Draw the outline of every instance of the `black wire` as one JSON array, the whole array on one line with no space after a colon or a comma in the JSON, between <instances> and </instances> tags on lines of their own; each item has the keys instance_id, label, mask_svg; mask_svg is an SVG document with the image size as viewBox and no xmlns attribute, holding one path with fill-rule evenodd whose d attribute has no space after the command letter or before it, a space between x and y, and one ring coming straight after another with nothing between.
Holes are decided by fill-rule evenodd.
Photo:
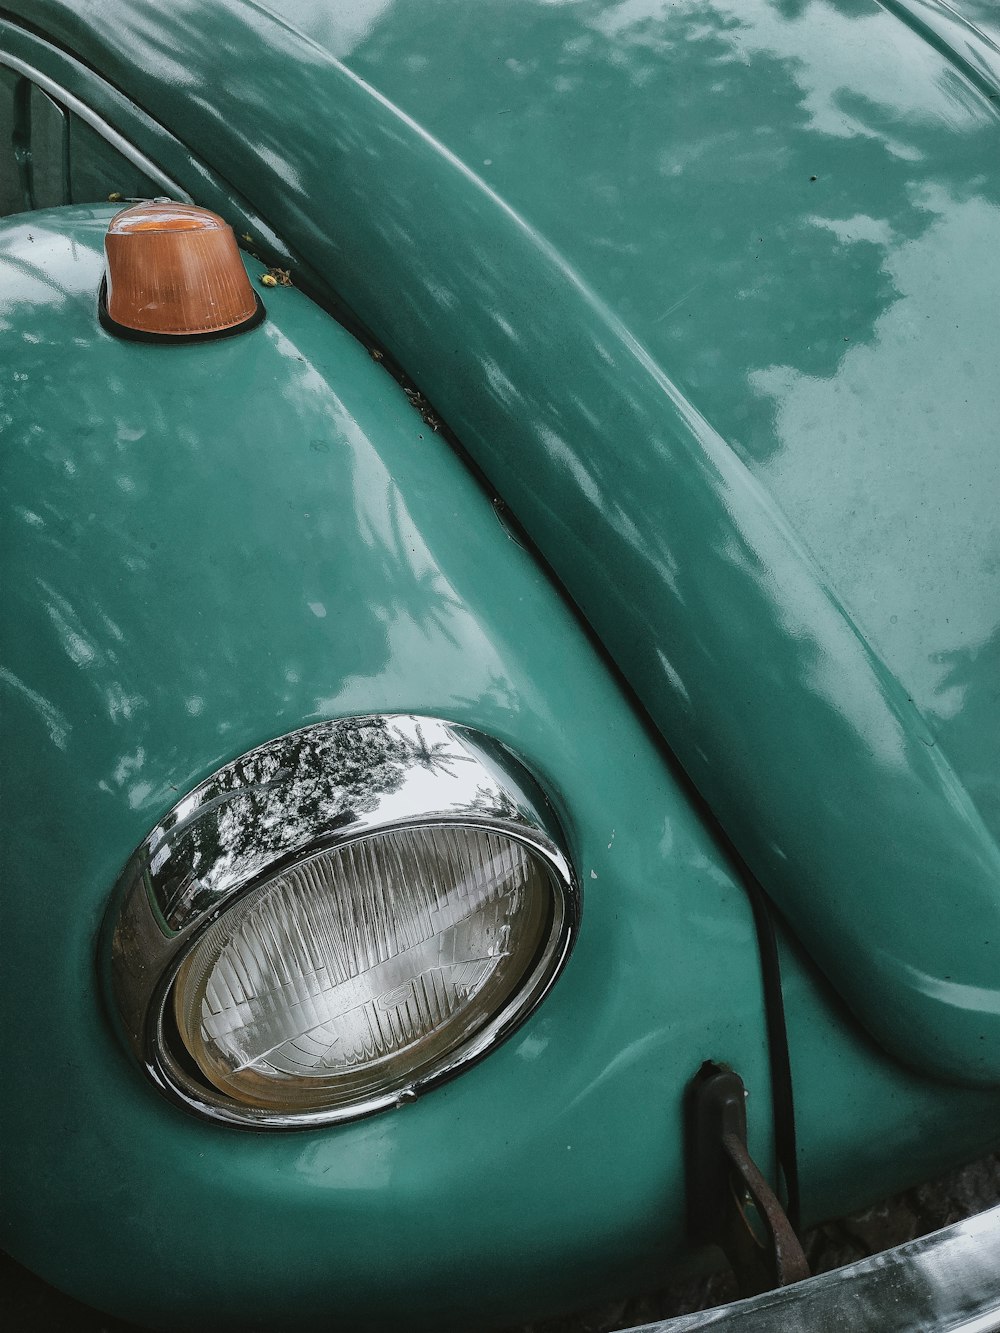
<instances>
[{"instance_id":1,"label":"black wire","mask_svg":"<svg viewBox=\"0 0 1000 1333\"><path fill-rule=\"evenodd\" d=\"M800 1222L800 1203L793 1087L778 947L770 903L759 882L740 857L743 878L752 910L757 937L765 1005L765 1018L769 1052L773 1123L776 1157L785 1184L786 1212L793 1229L798 1233Z\"/></svg>"}]
</instances>

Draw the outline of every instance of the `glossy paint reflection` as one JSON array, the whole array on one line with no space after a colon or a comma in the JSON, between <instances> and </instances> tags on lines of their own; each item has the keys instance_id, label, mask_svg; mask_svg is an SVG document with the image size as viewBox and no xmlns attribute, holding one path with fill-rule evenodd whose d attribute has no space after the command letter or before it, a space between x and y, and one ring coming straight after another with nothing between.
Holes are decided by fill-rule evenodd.
<instances>
[{"instance_id":1,"label":"glossy paint reflection","mask_svg":"<svg viewBox=\"0 0 1000 1333\"><path fill-rule=\"evenodd\" d=\"M908 204L910 186L942 181L951 199L984 198L995 140L987 106L952 59L932 54L900 21L860 3L747 5L743 31L733 6L461 5L375 6L344 28L330 6L287 6L292 22L317 24L307 42L253 6L179 3L167 14L127 0L104 0L97 20L55 0L13 4L160 115L320 265L402 360L528 519L592 616L707 783L720 772L753 840L759 811L788 814L787 827L759 835L769 868L795 856L837 866L822 890L857 907L857 957L884 926L868 909L882 885L908 910L882 975L838 977L870 1023L901 993L959 1012L937 966L893 981L930 919L962 967L968 925L938 904L990 879L955 868L927 888L941 846L933 818L880 881L869 859L883 857L900 775L931 733L871 661L837 605L758 484L786 449L772 368L828 380L898 298L878 244L918 238L934 219ZM679 1176L651 1165L680 1132L661 1092L712 1032L742 1060L748 1035L757 1043L754 1115L765 1100L749 921L709 842L693 840L619 695L587 684L580 640L526 633L519 591L483 560L472 574L466 508L434 495L403 445L369 464L381 515L395 486L423 546L456 597L491 605L492 630L463 622L474 660L448 647L455 620L389 616L390 653L367 677L341 665L354 651L348 634L290 660L281 719L372 707L436 707L501 732L551 776L569 809L585 884L603 915L565 974L581 1004L563 1027L543 1011L515 1042L441 1097L459 1099L430 1122L421 1109L293 1146L233 1148L160 1121L117 1071L73 1070L72 1098L128 1129L129 1144L95 1142L85 1163L58 1144L37 1168L40 1196L68 1199L54 1163L74 1178L66 1225L77 1230L76 1288L142 1306L139 1277L109 1271L108 1252L143 1255L175 1309L191 1309L170 1282L213 1248L212 1293L240 1270L240 1294L277 1317L280 1294L245 1262L248 1224L311 1311L328 1311L335 1291L355 1292L355 1323L404 1306L433 1327L469 1325L469 1303L510 1310L513 1291L564 1304L654 1270L663 1252L663 1197L679 1198ZM927 1174L996 1134L996 1099L905 1074L862 1036L795 951L785 965L807 1202L814 1218ZM92 924L135 828L175 799L135 783L115 792L115 853L85 866ZM912 1060L974 1070L946 1031L934 1050L910 1010L884 1015L892 1036L909 1024ZM102 1246L111 1175L124 1175L145 1205L135 1227ZM271 723L268 692L212 745L228 755ZM946 763L912 761L972 824L978 818ZM327 594L348 567L311 589L301 614L329 631L338 603ZM211 680L183 690L183 710L214 727ZM183 1232L183 1265L141 1241L164 1233L164 1211ZM150 771L149 727L141 747L118 746L114 773ZM822 841L805 798L826 804L856 853L849 862L834 825ZM37 1266L50 1254L50 1234L32 1222L22 1242ZM476 1278L474 1298L455 1283L449 1240ZM66 988L86 1024L89 974ZM879 799L850 791L852 776L867 765ZM830 449L830 423L808 421L816 452ZM525 1183L544 1188L546 1210L524 1209ZM49 711L38 717L39 735L67 735ZM511 1076L526 1094L504 1119ZM683 911L678 930L664 929L665 903ZM880 90L865 47L885 55ZM732 736L760 710L760 736ZM388 1273L382 1253L412 1257ZM243 633L267 664L261 634ZM358 574L358 593L385 604Z\"/></svg>"},{"instance_id":2,"label":"glossy paint reflection","mask_svg":"<svg viewBox=\"0 0 1000 1333\"><path fill-rule=\"evenodd\" d=\"M484 53L479 74L486 98L457 142L461 91L434 77L438 55L415 33L419 63L403 59L395 23L352 52L352 64L455 146L495 189L522 208L613 304L679 385L764 478L874 646L932 722L960 711L945 677L984 683L942 742L994 835L1000 828L999 776L985 754L997 744L997 711L983 699L994 664L997 605L991 510L1000 491L992 447L997 419L995 256L1000 223L992 162L997 113L1000 62L995 44L934 2L889 6L908 26L866 4L670 4L640 0L604 9L575 6L571 17L535 14L531 32L549 58L499 60L499 42ZM614 104L629 128L623 158L613 150L620 119L597 124L586 103L599 92L600 105ZM795 383L797 411L788 410L783 376ZM583 123L605 137L580 136Z\"/></svg>"},{"instance_id":3,"label":"glossy paint reflection","mask_svg":"<svg viewBox=\"0 0 1000 1333\"><path fill-rule=\"evenodd\" d=\"M981 195L998 114L978 83L900 20L857 3L651 4L500 7L474 20L448 0L419 13L395 7L349 41L351 70L283 24L228 6L223 44L196 4L177 8L168 23L122 0L114 33L102 33L101 67L149 100L166 81L183 100L177 117L191 138L215 146L261 210L323 271L420 382L525 522L634 685L683 763L812 952L872 1032L895 1055L947 1077L991 1082L1000 1077L1000 1028L909 985L910 969L980 989L998 986L993 939L1000 926L1000 854L977 808L898 677L871 652L849 615L834 571L812 562L806 513L785 515L760 483L783 441L766 370L776 365L823 380L835 374L852 342L873 340L894 293L875 244L843 245L845 224L916 238L931 222L919 192L931 183ZM175 69L178 49L227 93L211 106L187 95ZM293 137L272 108L287 105L337 106L342 113ZM252 85L237 75L260 42L270 54ZM810 430L807 455L834 447L825 430ZM73 16L58 14L62 35L86 37Z\"/></svg>"},{"instance_id":4,"label":"glossy paint reflection","mask_svg":"<svg viewBox=\"0 0 1000 1333\"><path fill-rule=\"evenodd\" d=\"M707 1040L760 1092L757 1155L768 1159L767 1073L756 954L746 902L686 797L577 625L530 558L497 521L488 497L366 350L295 290L271 291L268 323L236 340L185 348L122 343L102 331L95 316L108 208L24 217L4 227L3 359L26 391L4 397L2 630L5 836L0 845L8 962L2 980L9 1035L3 1103L5 1141L20 1145L7 1177L5 1245L88 1301L169 1326L246 1327L247 1313L273 1327L328 1321L333 1308L351 1329L383 1325L404 1301L414 1323L464 1329L483 1298L513 1314L524 1298L564 1305L586 1277L598 1291L626 1287L682 1234L681 1086ZM224 762L272 737L324 718L410 708L486 731L521 755L556 799L588 897L589 926L550 997L511 1040L428 1099L360 1122L289 1136L239 1133L184 1114L156 1093L121 1046L100 1000L97 937L116 875L151 827ZM429 729L415 726L404 748L419 778L464 770ZM599 1146L644 1098L659 1108L613 1160ZM369 752L392 787L402 741ZM262 790L243 809L253 821L278 818ZM457 1252L483 1276L475 1287L453 1282ZM495 784L485 779L469 801L498 813ZM368 780L342 783L346 803L363 804ZM496 778L504 750L479 745L483 764ZM699 1022L668 1020L685 992ZM404 1256L387 1281L385 1253ZM552 1283L554 1258L575 1254Z\"/></svg>"},{"instance_id":5,"label":"glossy paint reflection","mask_svg":"<svg viewBox=\"0 0 1000 1333\"><path fill-rule=\"evenodd\" d=\"M287 337L268 325L247 349L220 343L216 369L221 383L231 384L235 403L213 419L204 397L184 390L198 362L196 349L175 348L178 395L171 402L147 391L125 353L109 375L82 376L86 388L68 435L41 426L60 419L63 382L46 333L26 334L7 407L13 417L33 420L40 444L30 466L37 472L8 534L15 555L12 584L27 608L17 656L37 662L49 657L75 668L73 691L90 699L82 713L129 734L130 751L109 758L104 783L108 791L127 786L130 805L154 805L164 794L144 780L144 717L165 706L171 713L176 744L211 718L221 754L238 717L222 702L230 683L204 660L205 623L196 608L211 603L230 612L211 628L214 648L275 722L287 714L289 700L299 692L304 659L338 639L349 616L352 636L351 676L359 681L379 677L390 657L392 640L435 630L464 663L490 651L462 599L442 575L390 475L354 418ZM44 272L76 248L33 220L21 227L12 247L24 269L24 284L6 291L10 308L57 301ZM227 508L222 498L251 467L269 481L245 509L230 544L220 549L216 528ZM380 590L377 601L360 591L355 549L368 550ZM159 637L154 627L173 616L185 631L159 646L159 670L140 655ZM266 640L240 636L241 604L271 626ZM295 545L296 595L290 599L282 586L282 565ZM322 697L343 693L343 682L328 671L312 702L318 714ZM89 292L62 303L78 321L90 320ZM149 622L145 636L134 622L136 596ZM338 510L320 500L319 486L341 498ZM113 404L111 436L96 424L105 420ZM68 584L66 566L79 572ZM282 370L263 374L263 363Z\"/></svg>"},{"instance_id":6,"label":"glossy paint reflection","mask_svg":"<svg viewBox=\"0 0 1000 1333\"><path fill-rule=\"evenodd\" d=\"M1000 399L994 332L1000 296L995 257L1000 251L1000 210L980 197L958 198L941 190L927 190L914 204L928 215L929 226L912 238L896 237L886 222L884 235L867 239L845 221L844 246L876 245L895 295L875 324L868 339L846 349L834 375L808 376L789 366L772 366L751 375L751 384L774 405L777 448L762 468L771 487L809 533L810 542L870 639L905 684L931 728L926 742L942 744L994 835L1000 830L1000 771L996 763L996 683L1000 645L997 593L1000 535L995 520L1000 489L996 460ZM815 422L831 422L830 448L819 451L808 444Z\"/></svg>"}]
</instances>

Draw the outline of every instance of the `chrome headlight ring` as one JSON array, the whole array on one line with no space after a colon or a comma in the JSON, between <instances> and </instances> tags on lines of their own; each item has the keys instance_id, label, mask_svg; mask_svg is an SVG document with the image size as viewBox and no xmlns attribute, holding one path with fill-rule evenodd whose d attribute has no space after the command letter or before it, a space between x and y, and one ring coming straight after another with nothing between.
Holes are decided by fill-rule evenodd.
<instances>
[{"instance_id":1,"label":"chrome headlight ring","mask_svg":"<svg viewBox=\"0 0 1000 1333\"><path fill-rule=\"evenodd\" d=\"M535 780L505 746L472 729L428 717L380 714L317 724L273 740L226 765L177 803L136 850L117 883L101 946L114 1012L129 1047L162 1093L195 1113L242 1128L298 1128L351 1120L410 1100L481 1058L515 1030L546 996L572 949L580 917L580 892L554 814Z\"/></svg>"}]
</instances>

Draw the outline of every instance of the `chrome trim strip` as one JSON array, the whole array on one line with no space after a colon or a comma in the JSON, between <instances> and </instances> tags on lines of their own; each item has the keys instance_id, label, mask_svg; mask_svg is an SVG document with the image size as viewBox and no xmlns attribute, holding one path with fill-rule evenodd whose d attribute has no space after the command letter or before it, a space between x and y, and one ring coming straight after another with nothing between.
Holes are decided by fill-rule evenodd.
<instances>
[{"instance_id":1,"label":"chrome trim strip","mask_svg":"<svg viewBox=\"0 0 1000 1333\"><path fill-rule=\"evenodd\" d=\"M537 783L505 746L473 730L436 719L411 715L380 715L322 723L280 737L228 763L174 806L132 855L115 888L103 931L101 967L124 1040L159 1089L177 1103L220 1122L252 1128L297 1128L357 1118L413 1098L478 1059L511 1034L546 996L572 948L580 916L580 892L553 812ZM525 845L548 870L554 914L549 934L527 982L486 1026L410 1085L351 1106L283 1114L240 1105L200 1080L172 1050L166 1004L178 968L195 939L234 901L305 856L379 832L413 826L462 825L495 830Z\"/></svg>"},{"instance_id":2,"label":"chrome trim strip","mask_svg":"<svg viewBox=\"0 0 1000 1333\"><path fill-rule=\"evenodd\" d=\"M1000 1209L999 1205L979 1215L838 1270L817 1276L795 1285L699 1313L633 1328L626 1333L694 1333L701 1330L738 1328L739 1333L911 1333L985 1333L1000 1329Z\"/></svg>"},{"instance_id":3,"label":"chrome trim strip","mask_svg":"<svg viewBox=\"0 0 1000 1333\"><path fill-rule=\"evenodd\" d=\"M117 152L145 175L174 200L189 203L193 202L189 194L145 155L78 98L28 62L12 54L4 53L0 57L0 66L6 67L28 79L63 107L77 116L114 148Z\"/></svg>"}]
</instances>

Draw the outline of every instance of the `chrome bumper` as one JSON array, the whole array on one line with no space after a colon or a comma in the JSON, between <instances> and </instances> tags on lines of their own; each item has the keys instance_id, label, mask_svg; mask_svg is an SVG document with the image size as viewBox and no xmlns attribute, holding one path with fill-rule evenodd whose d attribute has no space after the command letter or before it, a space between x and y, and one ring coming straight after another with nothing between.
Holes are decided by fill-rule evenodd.
<instances>
[{"instance_id":1,"label":"chrome bumper","mask_svg":"<svg viewBox=\"0 0 1000 1333\"><path fill-rule=\"evenodd\" d=\"M787 1287L706 1311L633 1328L627 1333L681 1333L718 1328L746 1333L918 1333L985 1333L1000 1329L1000 1205L984 1213L862 1261Z\"/></svg>"}]
</instances>

